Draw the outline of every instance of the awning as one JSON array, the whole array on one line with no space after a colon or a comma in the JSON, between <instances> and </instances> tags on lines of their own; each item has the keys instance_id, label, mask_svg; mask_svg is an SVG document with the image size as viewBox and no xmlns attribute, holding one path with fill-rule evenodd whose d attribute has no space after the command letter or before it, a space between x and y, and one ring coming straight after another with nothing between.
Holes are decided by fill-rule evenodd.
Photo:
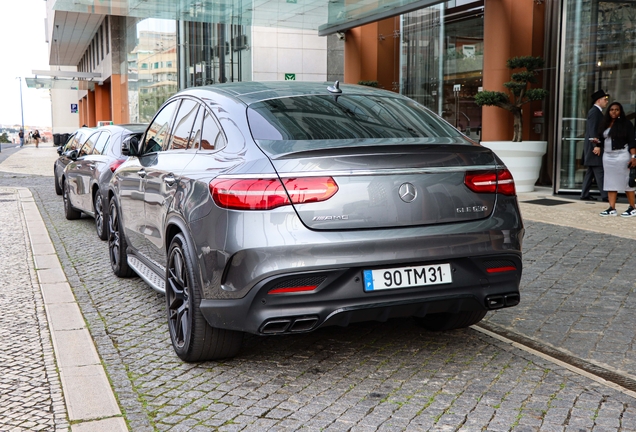
<instances>
[{"instance_id":1,"label":"awning","mask_svg":"<svg viewBox=\"0 0 636 432\"><path fill-rule=\"evenodd\" d=\"M140 18L158 18L198 22L294 28L318 30L320 35L326 35L443 2L439 0L54 0L53 10L89 14L129 16Z\"/></svg>"}]
</instances>

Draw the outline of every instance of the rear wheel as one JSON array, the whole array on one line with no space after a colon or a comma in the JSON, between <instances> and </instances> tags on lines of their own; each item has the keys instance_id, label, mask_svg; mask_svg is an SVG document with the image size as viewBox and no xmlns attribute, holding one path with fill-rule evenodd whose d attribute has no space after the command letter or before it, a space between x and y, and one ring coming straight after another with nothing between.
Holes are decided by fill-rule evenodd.
<instances>
[{"instance_id":1,"label":"rear wheel","mask_svg":"<svg viewBox=\"0 0 636 432\"><path fill-rule=\"evenodd\" d=\"M73 208L71 204L69 194L70 196L70 187L67 181L63 179L62 181L63 195L64 208L65 212L65 216L67 220L75 220L81 218L81 212Z\"/></svg>"},{"instance_id":2,"label":"rear wheel","mask_svg":"<svg viewBox=\"0 0 636 432\"><path fill-rule=\"evenodd\" d=\"M94 208L96 229L98 237L102 240L108 240L108 228L107 221L108 217L106 212L104 210L104 201L101 192L97 190L94 196Z\"/></svg>"},{"instance_id":3,"label":"rear wheel","mask_svg":"<svg viewBox=\"0 0 636 432\"><path fill-rule=\"evenodd\" d=\"M442 331L468 327L481 321L486 315L487 311L483 310L478 310L476 311L468 311L456 313L445 313L429 314L422 318L418 317L414 317L417 323L428 330L435 331Z\"/></svg>"},{"instance_id":4,"label":"rear wheel","mask_svg":"<svg viewBox=\"0 0 636 432\"><path fill-rule=\"evenodd\" d=\"M200 310L199 305L201 301L200 287L194 271L194 261L189 251L188 244L183 234L177 234L171 242L168 255L168 264L166 272L166 295L169 331L174 350L181 359L187 362L195 362L221 359L236 356L242 344L243 332L213 328L207 323Z\"/></svg>"},{"instance_id":5,"label":"rear wheel","mask_svg":"<svg viewBox=\"0 0 636 432\"><path fill-rule=\"evenodd\" d=\"M130 277L134 275L134 271L128 266L127 259L127 244L123 233L122 226L120 221L118 208L114 198L110 202L108 228L108 236L109 256L111 264L111 267L115 275L119 277Z\"/></svg>"}]
</instances>

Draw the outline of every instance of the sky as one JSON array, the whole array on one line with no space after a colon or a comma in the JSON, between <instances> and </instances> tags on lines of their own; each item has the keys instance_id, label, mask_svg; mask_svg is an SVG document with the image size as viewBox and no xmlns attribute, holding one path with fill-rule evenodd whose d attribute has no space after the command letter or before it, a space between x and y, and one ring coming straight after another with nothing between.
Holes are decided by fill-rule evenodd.
<instances>
[{"instance_id":1,"label":"sky","mask_svg":"<svg viewBox=\"0 0 636 432\"><path fill-rule=\"evenodd\" d=\"M46 0L0 0L0 26L2 33L0 40L0 58L3 62L0 66L0 124L7 125L14 124L21 125L20 92L20 80L22 84L22 93L24 120L25 126L50 127L52 118L49 90L39 90L27 88L24 77L34 77L32 70L48 70L48 45L45 41ZM18 81L17 77L23 78Z\"/></svg>"}]
</instances>

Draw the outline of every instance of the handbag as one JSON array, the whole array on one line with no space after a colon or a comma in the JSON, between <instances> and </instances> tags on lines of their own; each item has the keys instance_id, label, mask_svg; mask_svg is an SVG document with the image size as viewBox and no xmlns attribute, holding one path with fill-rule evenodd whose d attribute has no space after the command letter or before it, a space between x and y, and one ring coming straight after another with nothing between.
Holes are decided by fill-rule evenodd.
<instances>
[{"instance_id":1,"label":"handbag","mask_svg":"<svg viewBox=\"0 0 636 432\"><path fill-rule=\"evenodd\" d=\"M630 186L628 187L636 187L636 168L630 168L628 185Z\"/></svg>"}]
</instances>

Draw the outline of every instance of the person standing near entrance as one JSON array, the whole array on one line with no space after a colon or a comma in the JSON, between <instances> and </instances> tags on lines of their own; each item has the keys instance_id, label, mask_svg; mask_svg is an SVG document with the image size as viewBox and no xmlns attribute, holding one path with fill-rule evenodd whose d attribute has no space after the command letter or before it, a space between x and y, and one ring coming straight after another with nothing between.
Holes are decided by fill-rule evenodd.
<instances>
[{"instance_id":1,"label":"person standing near entrance","mask_svg":"<svg viewBox=\"0 0 636 432\"><path fill-rule=\"evenodd\" d=\"M602 200L607 202L609 197L603 187L604 177L603 162L601 154L595 154L594 150L595 146L600 146L600 140L597 138L598 134L598 129L603 119L603 110L607 107L609 96L602 90L598 90L591 96L594 104L589 111L587 116L583 155L583 164L587 169L582 183L581 200L597 200L589 194L593 177L600 191Z\"/></svg>"}]
</instances>

